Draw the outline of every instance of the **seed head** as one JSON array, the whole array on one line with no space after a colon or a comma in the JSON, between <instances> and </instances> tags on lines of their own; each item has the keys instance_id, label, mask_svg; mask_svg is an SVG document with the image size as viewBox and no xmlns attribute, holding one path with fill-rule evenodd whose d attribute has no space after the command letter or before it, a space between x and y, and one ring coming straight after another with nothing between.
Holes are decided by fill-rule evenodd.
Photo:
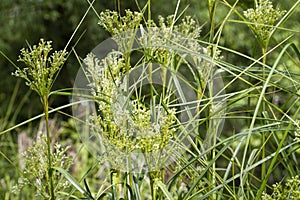
<instances>
[{"instance_id":1,"label":"seed head","mask_svg":"<svg viewBox=\"0 0 300 200\"><path fill-rule=\"evenodd\" d=\"M50 55L49 54L52 49L51 45L52 41L45 41L41 39L38 45L33 46L28 49L23 48L19 57L18 61L22 62L27 66L22 69L18 68L13 75L26 79L26 84L33 90L37 92L41 96L48 96L50 92L56 74L65 61L66 59L67 52L63 51L56 51Z\"/></svg>"}]
</instances>

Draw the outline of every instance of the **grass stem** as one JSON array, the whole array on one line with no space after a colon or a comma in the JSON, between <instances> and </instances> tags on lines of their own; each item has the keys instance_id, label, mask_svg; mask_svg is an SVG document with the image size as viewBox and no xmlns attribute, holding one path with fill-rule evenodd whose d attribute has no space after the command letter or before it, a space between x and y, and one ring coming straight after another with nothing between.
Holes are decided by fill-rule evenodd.
<instances>
[{"instance_id":1,"label":"grass stem","mask_svg":"<svg viewBox=\"0 0 300 200\"><path fill-rule=\"evenodd\" d=\"M50 186L49 190L50 192L51 200L55 200L54 190L53 183L53 177L52 179L53 171L52 167L51 150L51 140L50 136L49 121L49 113L48 100L48 96L43 96L42 98L43 108L44 106L45 117L47 141L47 149L48 155L47 153L48 165L48 173Z\"/></svg>"}]
</instances>

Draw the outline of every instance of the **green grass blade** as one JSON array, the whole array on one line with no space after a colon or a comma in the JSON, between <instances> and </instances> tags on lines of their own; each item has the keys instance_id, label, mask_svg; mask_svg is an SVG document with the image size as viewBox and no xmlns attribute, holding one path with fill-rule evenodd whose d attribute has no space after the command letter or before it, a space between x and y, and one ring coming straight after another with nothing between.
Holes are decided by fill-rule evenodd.
<instances>
[{"instance_id":1,"label":"green grass blade","mask_svg":"<svg viewBox=\"0 0 300 200\"><path fill-rule=\"evenodd\" d=\"M81 193L85 196L89 198L89 199L93 199L93 198L90 193L83 188L78 181L73 178L72 175L67 172L67 171L60 167L53 167L53 169L54 169L61 173L75 188Z\"/></svg>"},{"instance_id":2,"label":"green grass blade","mask_svg":"<svg viewBox=\"0 0 300 200\"><path fill-rule=\"evenodd\" d=\"M291 122L284 133L284 134L278 146L274 157L273 158L269 167L266 175L257 193L256 198L257 200L260 199L263 192L264 191L269 177L277 160L277 156L279 155L279 152L291 128L291 126L295 123ZM292 43L290 43L286 45L280 53L275 62L273 66L273 68L277 67L278 64L286 50L290 47L292 47L296 52L298 56L299 60L300 60L299 52L295 45ZM299 106L296 112L295 111L294 117L297 118L297 114L299 113L300 109L300 107ZM271 78L270 77L271 73L270 73L267 79L267 80Z\"/></svg>"},{"instance_id":3,"label":"green grass blade","mask_svg":"<svg viewBox=\"0 0 300 200\"><path fill-rule=\"evenodd\" d=\"M159 181L155 181L155 185L157 185L161 190L164 194L165 196L168 200L172 200L174 199L168 190L165 184L163 183L161 182L163 181L157 180Z\"/></svg>"}]
</instances>

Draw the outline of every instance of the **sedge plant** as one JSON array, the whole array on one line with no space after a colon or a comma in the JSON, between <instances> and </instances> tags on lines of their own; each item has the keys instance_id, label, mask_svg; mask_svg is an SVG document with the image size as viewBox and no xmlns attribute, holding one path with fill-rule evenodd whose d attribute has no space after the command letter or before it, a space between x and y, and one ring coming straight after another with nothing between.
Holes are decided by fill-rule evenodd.
<instances>
[{"instance_id":1,"label":"sedge plant","mask_svg":"<svg viewBox=\"0 0 300 200\"><path fill-rule=\"evenodd\" d=\"M270 1L256 1L256 9L249 9L243 16L243 11L239 12L238 1L232 5L225 0L207 0L210 24L207 42L199 38L200 27L194 19L181 13L166 17L158 17L157 23L151 19L150 0L146 20L144 15L146 8L139 12L125 11L124 15L108 10L100 14L96 13L102 27L111 34L116 43L124 49L114 51L102 59L97 58L91 53L83 61L87 68L86 72L91 81L89 88L93 91L91 95L98 107L97 113L88 119L96 133L102 133L108 148L114 146L128 153L138 149L146 154L168 146L169 141L174 140L178 131L188 135L192 133L194 137L188 138L189 147L182 142L180 147L183 152L177 161L172 163L167 167L161 168L145 174L138 174L129 170L124 173L115 165L110 170L100 170L95 175L91 170L99 166L98 162L87 170L81 178L84 182L84 186L73 177L80 173L70 174L58 166L53 166L57 160L52 157L57 147L51 150L49 143L51 135L49 129L41 145L34 144L35 149L30 148L26 157L30 161L30 155L37 154L37 149L42 149L46 158L42 164L48 168L45 172L47 179L45 183L46 198L51 198L51 186L50 181L52 168L58 170L74 187L68 197L78 199L83 198L75 193L75 188L87 199L237 199L276 199L299 198L299 153L299 88L298 74L290 73L284 63L290 63L293 49L295 57L300 58L297 45L289 43L294 37L290 36L280 41L271 48L275 31L283 21L293 14L296 7L300 4L299 0L285 13L272 7ZM206 80L198 77L209 76L213 71L209 71L209 64L205 73L199 62L199 68L191 70L191 59L187 61L184 56L188 54L199 55L199 50L192 46L179 45L184 41L186 45L190 41L186 38L200 39L196 41L208 46L203 53L208 56L203 59L212 59L215 65L226 73L226 83L224 87L227 91L222 97L228 101L226 108L217 108L221 110L229 109L224 132L221 136L213 135L213 142L205 147L204 140L200 137L215 116L211 112L212 99L203 88L208 87ZM41 40L39 45L23 51L20 60L26 64L26 68L17 70L16 75L25 79L30 88L38 93L44 107L46 120L48 120L48 100L51 88L56 75L64 61L59 55L51 57L48 42ZM261 45L262 57L257 59L237 50L222 46L222 38L228 39L225 32L232 13L236 13L243 21L239 23L249 25ZM191 115L186 123L192 130L180 125L178 107L189 105L187 101L179 102L175 94L165 89L170 86L168 71L168 66L174 74L181 70L184 65L185 73L192 77L186 82L197 95L196 102L203 105L198 106L196 116ZM141 64L150 74L159 68L150 63L156 61L163 75L161 88L149 83L150 87L129 87L124 81L136 66ZM151 39L152 45L145 45L131 54L123 50L130 49L136 34L135 30L140 28L143 33L153 31L140 40L140 44ZM286 101L282 105L277 102L269 100L266 92L273 87L277 89L273 91L274 96L284 94L278 99ZM271 116L259 116L261 102L265 102L266 108L270 109ZM254 111L247 107L248 98L258 98L257 104ZM219 23L218 13L224 11L224 5L229 8L227 16ZM248 67L237 65L235 60L243 60L251 63ZM216 49L221 49L225 59L218 59ZM260 65L266 69L254 71L254 65ZM104 177L106 184L99 183L100 175ZM113 162L112 156L119 156L112 153L106 159ZM285 184L283 179L286 174L291 177ZM239 34L245 34L241 26L234 26L239 28ZM270 19L262 13L270 10ZM300 66L294 59L291 66ZM50 71L51 66L58 66L57 70ZM121 11L121 5L118 0L118 10ZM256 81L260 84L252 84L251 79ZM65 56L65 52L56 52L58 54ZM52 198L58 197L54 190ZM236 58L229 62L230 55ZM179 85L173 86L182 92ZM286 28L286 32L297 32ZM131 59L135 55L139 55L138 59ZM85 162L92 160L88 155ZM127 91L131 92L129 97L125 95ZM116 37L120 34L128 38ZM248 125L243 120L253 122ZM271 54L277 55L274 61ZM88 185L85 178L91 180ZM150 134L133 134L146 132ZM183 34L186 40L180 38ZM55 65L54 60L61 65ZM261 144L255 147L255 142ZM125 162L115 162L120 165ZM216 114L220 118L226 117ZM94 188L99 191L93 193ZM273 185L268 183L279 182ZM122 125L127 129L121 129ZM137 60L138 64L133 63Z\"/></svg>"},{"instance_id":2,"label":"sedge plant","mask_svg":"<svg viewBox=\"0 0 300 200\"><path fill-rule=\"evenodd\" d=\"M166 17L159 16L157 24L151 18L144 22L147 26L143 29L143 13L126 10L124 17L114 11L106 10L100 14L100 25L111 34L113 39L118 44L119 49L112 51L104 59L99 59L92 52L84 59L84 63L87 67L86 73L97 108L99 114L92 116L90 121L96 138L100 136L105 149L109 149L105 153L108 161L112 164L111 176L112 194L113 198L118 198L122 192L116 186L123 183L129 191L135 191L136 198L141 198L139 193L136 189L136 174L132 172L131 166L121 166L127 155L135 151L139 151L143 153L147 167L152 199L160 199L164 196L170 199L172 196L165 184L164 166L159 162L164 162L163 155L156 154L164 148L168 150L176 147L169 146L172 139L188 151L188 147L184 143L185 138L193 143L191 135L197 133L199 122L199 116L193 116L193 108L180 111L186 114L190 120L186 120L185 125L181 124L178 116L181 112L173 105L189 105L187 96L178 82L191 88L193 100L200 103L205 96L203 91L207 84L207 79L211 66L209 57L204 49L194 40L199 37L201 28L191 16L185 16L179 21L176 14ZM128 84L130 73L140 66L146 73L136 77L138 82L132 85ZM196 86L192 86L184 77L180 75L181 66L186 66L186 70L194 79ZM137 63L132 64L131 57L135 50L141 54ZM124 182L119 178L123 176L118 168L127 171ZM132 44L137 41L140 45L140 49L132 49ZM149 80L149 84L141 84L145 74ZM159 87L151 80L159 78ZM130 199L133 194L125 192L125 196ZM142 33L140 37L135 37L138 30ZM201 107L197 108L201 111L206 108ZM193 55L189 57L186 52ZM180 137L175 135L179 133Z\"/></svg>"},{"instance_id":3,"label":"sedge plant","mask_svg":"<svg viewBox=\"0 0 300 200\"><path fill-rule=\"evenodd\" d=\"M269 44L273 34L276 29L276 22L287 12L283 10L283 11L278 8L273 8L272 2L268 0L260 0L256 2L255 9L249 9L243 12L245 16L249 21L249 26L255 35L261 47L262 57L262 80L266 79L267 52L269 47ZM261 110L262 116L260 117L268 116L266 109L265 97L262 103ZM261 177L263 178L265 176L266 168L265 163L262 166L262 173ZM262 135L262 143L264 144L266 141L266 136L264 132ZM262 148L262 159L266 158L265 157L265 148Z\"/></svg>"},{"instance_id":4,"label":"sedge plant","mask_svg":"<svg viewBox=\"0 0 300 200\"><path fill-rule=\"evenodd\" d=\"M56 51L50 55L52 48L51 41L46 41L43 39L41 39L38 45L34 45L26 49L22 49L19 57L19 61L25 64L25 68L18 68L12 75L25 79L26 85L30 87L30 89L34 91L39 95L44 111L46 131L47 159L47 172L46 176L47 184L46 189L49 193L50 199L54 200L55 198L54 188L53 181L52 155L51 144L51 135L49 127L49 96L55 79L57 74L61 68L64 63L66 59L67 52L63 51Z\"/></svg>"}]
</instances>

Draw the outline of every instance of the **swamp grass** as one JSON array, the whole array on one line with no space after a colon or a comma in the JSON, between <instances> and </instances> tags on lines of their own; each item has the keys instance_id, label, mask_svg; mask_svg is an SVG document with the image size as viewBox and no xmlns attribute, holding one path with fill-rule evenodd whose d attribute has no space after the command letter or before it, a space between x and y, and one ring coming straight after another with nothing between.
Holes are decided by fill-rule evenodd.
<instances>
[{"instance_id":1,"label":"swamp grass","mask_svg":"<svg viewBox=\"0 0 300 200\"><path fill-rule=\"evenodd\" d=\"M148 173L140 174L121 172L117 172L92 156L86 151L79 138L75 125L76 119L69 113L64 112L64 108L70 108L75 103L71 103L55 108L49 107L49 119L53 119L54 127L49 129L51 142L47 145L52 147L57 142L70 147L66 154L71 156L73 165L69 167L59 166L52 166L54 173L60 175L58 180L68 183L67 187L53 195L66 199L185 199L296 199L300 197L299 164L299 111L300 107L299 96L299 74L300 54L297 40L299 36L297 31L284 26L299 8L300 1L295 1L274 24L258 24L246 18L237 1L230 3L225 0L206 1L209 13L208 23L203 26L209 26L207 33L202 33L197 40L201 45L207 47L216 69L220 72L224 83L222 90L227 91L222 96L226 101L226 107L219 108L218 113L227 113L218 116L225 120L221 135L213 136L209 146L205 148L205 135L199 131L199 135L195 136L191 147L181 146L184 152L178 160L158 173L163 177L157 176L153 180ZM18 191L15 187L22 176L23 170L20 164L23 160L19 155L20 144L16 141L22 131L31 132L32 138L37 138L38 132L36 128L25 127L38 120L44 123L45 114L41 114L19 123L15 121L26 96L20 101L15 99L20 84L18 80L5 116L1 118L1 147L0 151L1 161L1 199L23 199L36 198L34 185L30 184ZM228 26L245 26L249 27L247 36L254 38L258 47L253 55L247 55L236 49L221 45L223 37L223 30ZM207 131L215 118L207 112L199 120L202 130ZM55 99L56 95L72 96L72 89L62 89L49 92L49 99ZM85 55L78 55L75 46L70 49L68 41L66 46L77 58L80 65ZM256 27L265 27L270 31L263 38ZM222 11L219 7L226 10L226 15L220 20L216 21L215 17ZM87 1L90 5L88 12L95 12L95 16L100 18L91 1ZM149 1L141 11L146 12L151 16L151 7ZM177 6L173 20L184 13ZM69 120L62 121L60 116L69 117ZM76 28L70 40L78 33ZM282 38L277 32L283 33L287 36ZM246 61L244 65L240 65L240 60ZM263 1L255 1L257 6ZM78 25L79 28L86 14ZM212 106L207 100L207 107ZM47 129L52 126L46 123ZM27 135L28 141L33 140Z\"/></svg>"}]
</instances>

